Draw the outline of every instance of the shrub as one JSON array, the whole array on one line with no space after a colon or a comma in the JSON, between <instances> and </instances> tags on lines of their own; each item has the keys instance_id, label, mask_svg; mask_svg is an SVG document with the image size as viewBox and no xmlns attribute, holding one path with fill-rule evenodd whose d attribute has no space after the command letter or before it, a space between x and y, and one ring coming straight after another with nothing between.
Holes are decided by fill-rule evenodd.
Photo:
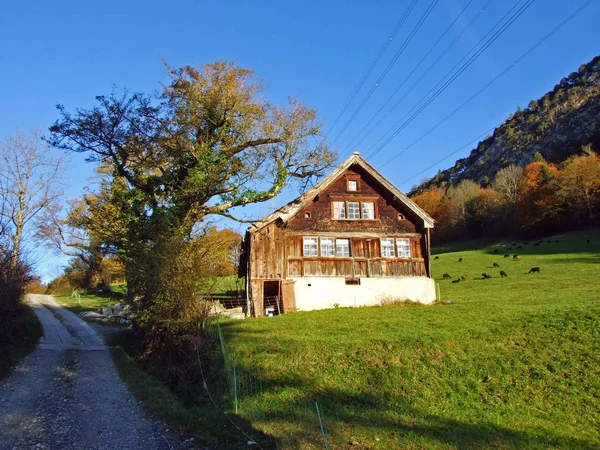
<instances>
[{"instance_id":1,"label":"shrub","mask_svg":"<svg viewBox=\"0 0 600 450\"><path fill-rule=\"evenodd\" d=\"M25 339L29 336L36 336L40 334L30 329L37 322L30 317L31 312L21 301L27 285L32 279L30 275L30 269L27 265L12 258L8 252L0 248L0 375L4 375L14 362L15 356L15 348L22 346Z\"/></svg>"},{"instance_id":2,"label":"shrub","mask_svg":"<svg viewBox=\"0 0 600 450\"><path fill-rule=\"evenodd\" d=\"M415 301L405 298L397 297L387 294L383 294L378 297L380 306L422 306L423 304L417 301Z\"/></svg>"}]
</instances>

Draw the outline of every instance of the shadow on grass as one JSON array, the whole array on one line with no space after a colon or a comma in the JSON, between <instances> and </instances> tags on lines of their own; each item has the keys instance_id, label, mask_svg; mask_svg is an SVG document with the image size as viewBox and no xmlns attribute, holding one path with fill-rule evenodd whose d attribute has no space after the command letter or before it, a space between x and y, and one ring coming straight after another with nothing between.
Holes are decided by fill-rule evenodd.
<instances>
[{"instance_id":1,"label":"shadow on grass","mask_svg":"<svg viewBox=\"0 0 600 450\"><path fill-rule=\"evenodd\" d=\"M515 430L484 421L471 423L428 413L413 407L406 401L393 402L388 398L367 393L354 394L333 389L311 390L303 382L292 387L304 391L303 397L283 402L275 391L256 396L254 404L251 399L243 414L252 423L261 423L264 430L276 437L278 444L283 448L300 448L304 449L323 448L323 436L327 441L329 448L355 448L359 449L382 448L422 448L444 446L455 448L546 448L598 449L597 445L583 439L549 434L547 430L541 429ZM265 380L265 385L279 386L281 380ZM315 402L319 403L318 413ZM381 441L382 447L376 444Z\"/></svg>"},{"instance_id":2,"label":"shadow on grass","mask_svg":"<svg viewBox=\"0 0 600 450\"><path fill-rule=\"evenodd\" d=\"M235 450L248 448L248 441L254 439L266 450L277 448L277 444L271 436L257 429L246 418L233 414L230 402L224 402L216 408L212 400L219 402L220 398L212 399L204 390L193 399L180 397L166 386L161 380L143 370L131 356L140 352L141 348L140 343L135 340L131 331L127 330L110 336L109 343L112 347L112 355L120 375L136 398L144 402L144 406L155 416L165 421L172 428L188 436L194 436L197 444L203 444L202 448ZM209 380L207 384L210 393L214 380Z\"/></svg>"},{"instance_id":3,"label":"shadow on grass","mask_svg":"<svg viewBox=\"0 0 600 450\"><path fill-rule=\"evenodd\" d=\"M245 367L238 362L238 375L245 372L245 380L250 379L250 385L260 385L260 389L240 394L240 415L269 435L274 435L281 448L324 448L315 400L319 403L325 434L330 448L444 448L574 448L587 449L598 448L598 442L586 440L545 422L545 426L524 428L509 421L502 425L480 417L483 412L481 404L477 402L465 405L472 411L471 415L461 415L462 410L434 415L428 407L417 407L408 395L396 395L384 389L377 391L379 384L388 382L386 369L369 374L362 382L341 384L336 387L320 387L328 383L319 370L289 370L284 374L275 369L269 377L268 358L264 369ZM265 336L259 332L234 329L228 333L241 333L240 341L250 341L249 347L255 349L254 353L269 354L267 339L278 339L280 349L290 347L282 337ZM352 360L352 364L364 366L368 361ZM236 324L226 324L222 328L234 327ZM349 348L343 347L338 350L346 353ZM560 329L565 329L561 322ZM349 353L348 358L355 356Z\"/></svg>"}]
</instances>

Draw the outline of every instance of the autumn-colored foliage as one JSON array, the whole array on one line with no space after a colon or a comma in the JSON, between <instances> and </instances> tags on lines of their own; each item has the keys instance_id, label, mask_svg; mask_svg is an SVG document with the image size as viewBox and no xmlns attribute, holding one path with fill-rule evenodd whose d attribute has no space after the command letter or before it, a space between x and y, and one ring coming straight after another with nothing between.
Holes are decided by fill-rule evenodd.
<instances>
[{"instance_id":1,"label":"autumn-colored foliage","mask_svg":"<svg viewBox=\"0 0 600 450\"><path fill-rule=\"evenodd\" d=\"M468 237L497 236L515 234L541 234L595 224L600 216L600 157L588 146L583 148L581 154L570 157L559 166L547 163L539 153L532 162L522 169L517 166L510 166L499 172L489 188L483 188L471 180L466 180L448 188L431 188L411 198L437 221L433 236L439 242Z\"/></svg>"}]
</instances>

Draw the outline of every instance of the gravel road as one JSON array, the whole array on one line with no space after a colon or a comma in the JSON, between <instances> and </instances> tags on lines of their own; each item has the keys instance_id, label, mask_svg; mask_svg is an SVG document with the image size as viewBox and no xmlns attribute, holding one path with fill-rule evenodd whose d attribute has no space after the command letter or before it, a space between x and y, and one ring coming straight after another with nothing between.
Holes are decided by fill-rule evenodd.
<instances>
[{"instance_id":1,"label":"gravel road","mask_svg":"<svg viewBox=\"0 0 600 450\"><path fill-rule=\"evenodd\" d=\"M103 338L97 334L93 328L73 314L57 305L52 296L30 295L27 300L34 308L44 328L44 335L35 351L22 361L10 377L0 382L0 449L119 449L136 450L193 448L193 442L183 440L167 429L165 425L152 419L141 407L120 379Z\"/></svg>"}]
</instances>

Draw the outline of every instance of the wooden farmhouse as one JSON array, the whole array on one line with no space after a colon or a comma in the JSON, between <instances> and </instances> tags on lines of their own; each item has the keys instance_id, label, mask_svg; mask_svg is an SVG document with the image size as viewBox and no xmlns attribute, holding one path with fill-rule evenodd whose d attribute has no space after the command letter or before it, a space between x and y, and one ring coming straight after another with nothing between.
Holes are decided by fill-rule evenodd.
<instances>
[{"instance_id":1,"label":"wooden farmhouse","mask_svg":"<svg viewBox=\"0 0 600 450\"><path fill-rule=\"evenodd\" d=\"M293 201L249 227L245 235L240 266L240 275L245 276L249 312L255 316L330 308L380 304L383 299L406 299L427 303L435 301L435 286L431 277L430 260L430 230L434 225L433 219L386 179L356 152L327 177Z\"/></svg>"}]
</instances>

